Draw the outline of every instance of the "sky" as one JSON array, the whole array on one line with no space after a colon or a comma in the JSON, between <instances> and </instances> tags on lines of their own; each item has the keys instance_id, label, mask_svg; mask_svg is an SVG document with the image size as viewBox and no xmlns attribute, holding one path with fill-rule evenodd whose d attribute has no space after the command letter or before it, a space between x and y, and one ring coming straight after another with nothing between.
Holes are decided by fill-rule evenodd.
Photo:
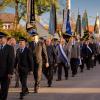
<instances>
[{"instance_id":1,"label":"sky","mask_svg":"<svg viewBox=\"0 0 100 100\"><path fill-rule=\"evenodd\" d=\"M82 15L85 9L86 9L88 13L89 21L90 24L94 24L95 18L98 12L99 16L100 14L100 0L71 0L72 4L71 7L72 11L77 13L78 11L77 12L78 7L81 14ZM92 17L91 18L91 16L92 16Z\"/></svg>"},{"instance_id":2,"label":"sky","mask_svg":"<svg viewBox=\"0 0 100 100\"><path fill-rule=\"evenodd\" d=\"M84 12L84 10L87 10L89 22L89 24L94 25L95 21L95 16L96 18L97 12L100 16L100 0L71 0L71 11L75 16L75 20L77 18L78 10L78 8L81 15L82 16ZM48 24L49 14L43 14L42 18L44 22L47 22ZM61 11L64 7L65 9L66 4L66 2L65 4L66 0L59 0L61 7ZM46 18L48 19L44 19L44 16L48 17Z\"/></svg>"},{"instance_id":3,"label":"sky","mask_svg":"<svg viewBox=\"0 0 100 100\"><path fill-rule=\"evenodd\" d=\"M97 11L100 16L100 0L71 0L71 12L74 13L75 17L77 17L78 12L78 8L79 10L81 15L83 15L84 10L86 9L88 13L89 21L90 24L94 25L95 21L95 18L97 14ZM48 18L49 20L49 13L46 13L42 15L41 18L43 21L41 21L42 24L49 23L48 20L49 22ZM65 8L66 3L64 2L67 0L59 0L61 8L60 6L61 11L63 8ZM14 13L14 9L9 8L5 10L5 12Z\"/></svg>"}]
</instances>

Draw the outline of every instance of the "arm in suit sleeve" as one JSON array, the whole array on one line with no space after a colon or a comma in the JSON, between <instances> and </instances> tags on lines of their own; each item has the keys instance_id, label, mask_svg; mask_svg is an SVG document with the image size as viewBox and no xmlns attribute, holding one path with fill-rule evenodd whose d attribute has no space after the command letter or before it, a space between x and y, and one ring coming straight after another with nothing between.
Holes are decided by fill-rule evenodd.
<instances>
[{"instance_id":1,"label":"arm in suit sleeve","mask_svg":"<svg viewBox=\"0 0 100 100\"><path fill-rule=\"evenodd\" d=\"M32 53L30 49L28 49L28 56L29 68L30 72L33 68L33 60Z\"/></svg>"},{"instance_id":2,"label":"arm in suit sleeve","mask_svg":"<svg viewBox=\"0 0 100 100\"><path fill-rule=\"evenodd\" d=\"M47 53L46 46L43 42L42 48L42 52L43 51L46 62L47 64L48 62L48 58Z\"/></svg>"},{"instance_id":3,"label":"arm in suit sleeve","mask_svg":"<svg viewBox=\"0 0 100 100\"><path fill-rule=\"evenodd\" d=\"M13 74L14 64L15 60L14 49L11 45L9 48L8 63L8 74L12 75Z\"/></svg>"},{"instance_id":4,"label":"arm in suit sleeve","mask_svg":"<svg viewBox=\"0 0 100 100\"><path fill-rule=\"evenodd\" d=\"M55 49L53 45L52 50L53 56L54 60L53 58L54 62L55 63L57 64L57 52L56 47Z\"/></svg>"},{"instance_id":5,"label":"arm in suit sleeve","mask_svg":"<svg viewBox=\"0 0 100 100\"><path fill-rule=\"evenodd\" d=\"M81 54L80 49L80 45L78 43L77 48L77 53L79 59L80 57L80 52Z\"/></svg>"},{"instance_id":6,"label":"arm in suit sleeve","mask_svg":"<svg viewBox=\"0 0 100 100\"><path fill-rule=\"evenodd\" d=\"M16 69L18 64L18 50L17 48L16 55L14 65L15 70Z\"/></svg>"}]
</instances>

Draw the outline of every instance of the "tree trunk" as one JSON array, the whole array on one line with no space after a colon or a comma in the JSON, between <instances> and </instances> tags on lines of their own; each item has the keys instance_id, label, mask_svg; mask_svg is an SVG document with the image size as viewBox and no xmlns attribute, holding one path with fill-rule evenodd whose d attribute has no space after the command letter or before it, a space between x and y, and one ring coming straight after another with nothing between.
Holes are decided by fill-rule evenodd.
<instances>
[{"instance_id":1,"label":"tree trunk","mask_svg":"<svg viewBox=\"0 0 100 100\"><path fill-rule=\"evenodd\" d=\"M15 30L16 30L19 23L19 19L18 8L18 0L15 0Z\"/></svg>"}]
</instances>

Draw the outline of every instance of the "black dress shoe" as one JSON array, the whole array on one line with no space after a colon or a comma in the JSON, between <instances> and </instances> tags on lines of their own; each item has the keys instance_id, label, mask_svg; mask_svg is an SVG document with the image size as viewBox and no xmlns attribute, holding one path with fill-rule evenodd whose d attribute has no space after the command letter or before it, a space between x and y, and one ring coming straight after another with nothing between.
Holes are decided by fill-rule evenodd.
<instances>
[{"instance_id":1,"label":"black dress shoe","mask_svg":"<svg viewBox=\"0 0 100 100\"><path fill-rule=\"evenodd\" d=\"M72 77L75 77L74 73L73 75L72 73Z\"/></svg>"},{"instance_id":2,"label":"black dress shoe","mask_svg":"<svg viewBox=\"0 0 100 100\"><path fill-rule=\"evenodd\" d=\"M38 86L34 88L34 93L38 93L39 86L38 88Z\"/></svg>"},{"instance_id":3,"label":"black dress shoe","mask_svg":"<svg viewBox=\"0 0 100 100\"><path fill-rule=\"evenodd\" d=\"M68 80L68 77L65 77L65 80Z\"/></svg>"},{"instance_id":4,"label":"black dress shoe","mask_svg":"<svg viewBox=\"0 0 100 100\"><path fill-rule=\"evenodd\" d=\"M29 94L29 91L27 91L26 90L25 95Z\"/></svg>"},{"instance_id":5,"label":"black dress shoe","mask_svg":"<svg viewBox=\"0 0 100 100\"><path fill-rule=\"evenodd\" d=\"M81 72L82 74L83 70L82 68L80 72Z\"/></svg>"},{"instance_id":6,"label":"black dress shoe","mask_svg":"<svg viewBox=\"0 0 100 100\"><path fill-rule=\"evenodd\" d=\"M90 70L90 68L87 68L87 70Z\"/></svg>"},{"instance_id":7,"label":"black dress shoe","mask_svg":"<svg viewBox=\"0 0 100 100\"><path fill-rule=\"evenodd\" d=\"M22 99L20 100L24 99L25 94L22 92L21 91L19 99Z\"/></svg>"},{"instance_id":8,"label":"black dress shoe","mask_svg":"<svg viewBox=\"0 0 100 100\"><path fill-rule=\"evenodd\" d=\"M19 88L19 84L15 84L15 88Z\"/></svg>"},{"instance_id":9,"label":"black dress shoe","mask_svg":"<svg viewBox=\"0 0 100 100\"><path fill-rule=\"evenodd\" d=\"M48 87L51 87L51 82L49 85L48 83Z\"/></svg>"},{"instance_id":10,"label":"black dress shoe","mask_svg":"<svg viewBox=\"0 0 100 100\"><path fill-rule=\"evenodd\" d=\"M48 87L51 87L52 84L52 80L48 80Z\"/></svg>"},{"instance_id":11,"label":"black dress shoe","mask_svg":"<svg viewBox=\"0 0 100 100\"><path fill-rule=\"evenodd\" d=\"M61 79L57 79L56 81L61 81Z\"/></svg>"},{"instance_id":12,"label":"black dress shoe","mask_svg":"<svg viewBox=\"0 0 100 100\"><path fill-rule=\"evenodd\" d=\"M38 89L34 89L34 93L38 93Z\"/></svg>"}]
</instances>

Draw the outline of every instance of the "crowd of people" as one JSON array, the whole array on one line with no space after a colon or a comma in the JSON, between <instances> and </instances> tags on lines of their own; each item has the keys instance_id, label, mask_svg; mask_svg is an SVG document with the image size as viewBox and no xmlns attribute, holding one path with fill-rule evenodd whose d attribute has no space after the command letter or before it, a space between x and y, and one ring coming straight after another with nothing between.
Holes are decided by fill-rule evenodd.
<instances>
[{"instance_id":1,"label":"crowd of people","mask_svg":"<svg viewBox=\"0 0 100 100\"><path fill-rule=\"evenodd\" d=\"M40 86L41 76L42 78L42 73L44 74L47 80L47 84L49 88L50 87L52 86L53 78L54 74L57 74L57 80L55 81L61 81L62 79L62 69L64 69L65 79L66 80L68 80L69 76L69 69L71 69L72 77L76 77L75 76L78 72L78 68L80 68L80 72L84 72L84 69L90 70L90 69L95 67L97 61L98 61L100 65L100 41L92 38L86 39L80 39L75 36L72 36L67 42L63 37L59 38L53 37L55 38L45 37L39 37L38 34L35 34L31 36L32 41L28 42L26 38L25 37L21 37L20 36L19 41L16 42L16 39L13 37L7 37L6 33L0 32L0 83L1 87L0 92L0 100L5 100L7 99L8 91L11 79L13 74L15 74L15 80L16 82L15 87L17 87L19 86L19 82L20 80L22 89L20 93L20 99L23 99L25 95L29 93L28 87L27 84L27 79L29 72L33 72L34 80L34 93L38 93L38 90ZM86 64L86 68L85 66Z\"/></svg>"}]
</instances>

